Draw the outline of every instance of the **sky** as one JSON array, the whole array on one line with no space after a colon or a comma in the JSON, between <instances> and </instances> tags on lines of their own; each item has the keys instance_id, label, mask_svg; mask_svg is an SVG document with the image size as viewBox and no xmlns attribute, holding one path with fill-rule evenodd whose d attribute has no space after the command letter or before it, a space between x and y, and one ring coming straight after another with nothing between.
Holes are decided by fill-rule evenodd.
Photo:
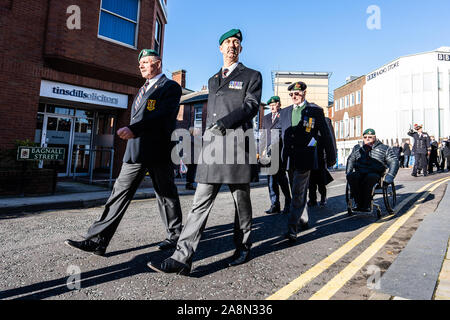
<instances>
[{"instance_id":1,"label":"sky","mask_svg":"<svg viewBox=\"0 0 450 320\"><path fill-rule=\"evenodd\" d=\"M266 102L273 94L272 79L272 71L304 71L331 72L329 87L330 92L344 84L346 77L364 75L401 56L433 50L443 46L450 46L450 0L353 0L327 1L279 0L275 1L253 0L228 1L218 0L168 0L168 23L165 30L163 61L163 69L166 74L182 69L186 70L186 88L197 91L208 83L208 79L220 69L223 63L222 56L219 51L219 39L222 34L233 28L239 29L243 32L242 51L239 61L248 67L260 71L263 77L262 101ZM374 5L379 8L379 16L373 11L368 12L368 8ZM367 25L368 20L371 25L379 26L379 29L369 29Z\"/></svg>"}]
</instances>

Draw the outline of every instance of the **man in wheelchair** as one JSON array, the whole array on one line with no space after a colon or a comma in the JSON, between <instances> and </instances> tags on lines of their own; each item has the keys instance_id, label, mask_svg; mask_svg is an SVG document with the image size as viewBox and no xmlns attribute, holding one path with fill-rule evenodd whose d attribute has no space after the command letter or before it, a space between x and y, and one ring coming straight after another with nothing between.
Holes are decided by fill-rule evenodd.
<instances>
[{"instance_id":1,"label":"man in wheelchair","mask_svg":"<svg viewBox=\"0 0 450 320\"><path fill-rule=\"evenodd\" d=\"M377 140L375 130L371 129L366 129L363 134L363 146L357 145L353 148L352 152L348 158L346 170L347 180L350 188L350 192L357 206L353 211L368 212L372 212L371 204L374 188L381 180L384 176L384 184L392 184L399 169L399 161L391 148ZM386 176L385 173L388 168Z\"/></svg>"}]
</instances>

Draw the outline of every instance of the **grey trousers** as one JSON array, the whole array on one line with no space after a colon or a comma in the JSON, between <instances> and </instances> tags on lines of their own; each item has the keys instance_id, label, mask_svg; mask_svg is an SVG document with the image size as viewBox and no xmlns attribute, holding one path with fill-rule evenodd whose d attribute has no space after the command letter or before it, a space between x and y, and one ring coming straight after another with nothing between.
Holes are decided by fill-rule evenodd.
<instances>
[{"instance_id":1,"label":"grey trousers","mask_svg":"<svg viewBox=\"0 0 450 320\"><path fill-rule=\"evenodd\" d=\"M290 181L292 197L288 221L288 233L292 235L297 235L298 231L299 224L307 223L309 219L307 203L307 194L309 183L310 171L302 172L296 170L292 170L288 172Z\"/></svg>"},{"instance_id":2,"label":"grey trousers","mask_svg":"<svg viewBox=\"0 0 450 320\"><path fill-rule=\"evenodd\" d=\"M176 241L181 233L182 223L182 212L177 189L174 180L174 174L172 165L148 166L141 164L133 164L123 163L119 176L116 180L111 194L106 204L101 218L90 227L87 233L86 239L91 239L95 241L103 238L107 245L113 236L121 220L127 209L146 173L148 171L151 178L156 195L160 214L166 230L167 238Z\"/></svg>"},{"instance_id":3,"label":"grey trousers","mask_svg":"<svg viewBox=\"0 0 450 320\"><path fill-rule=\"evenodd\" d=\"M192 257L196 250L206 225L207 219L222 184L208 184L198 183L196 190L192 210L189 212L185 226L184 226L177 244L177 248L171 258L181 263L191 265L192 261ZM234 242L237 250L250 249L251 245L250 238L252 223L252 210L250 198L250 184L228 184L234 201L235 209L234 232Z\"/></svg>"}]
</instances>

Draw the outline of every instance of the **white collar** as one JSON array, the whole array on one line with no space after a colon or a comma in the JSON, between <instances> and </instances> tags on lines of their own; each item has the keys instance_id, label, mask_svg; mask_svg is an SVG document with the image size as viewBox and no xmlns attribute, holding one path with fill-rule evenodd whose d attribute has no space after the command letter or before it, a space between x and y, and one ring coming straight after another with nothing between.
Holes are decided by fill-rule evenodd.
<instances>
[{"instance_id":1,"label":"white collar","mask_svg":"<svg viewBox=\"0 0 450 320\"><path fill-rule=\"evenodd\" d=\"M305 100L299 105L295 105L294 103L294 108L302 107L305 106L306 102L306 100Z\"/></svg>"},{"instance_id":2,"label":"white collar","mask_svg":"<svg viewBox=\"0 0 450 320\"><path fill-rule=\"evenodd\" d=\"M229 70L227 76L228 77L234 70L237 66L239 62L235 62L235 63L228 67L224 67L223 65L222 70L222 74L224 70L224 69L228 69Z\"/></svg>"},{"instance_id":3,"label":"white collar","mask_svg":"<svg viewBox=\"0 0 450 320\"><path fill-rule=\"evenodd\" d=\"M150 79L148 79L148 81L149 85L147 86L146 91L148 91L164 74L162 73L159 74Z\"/></svg>"}]
</instances>

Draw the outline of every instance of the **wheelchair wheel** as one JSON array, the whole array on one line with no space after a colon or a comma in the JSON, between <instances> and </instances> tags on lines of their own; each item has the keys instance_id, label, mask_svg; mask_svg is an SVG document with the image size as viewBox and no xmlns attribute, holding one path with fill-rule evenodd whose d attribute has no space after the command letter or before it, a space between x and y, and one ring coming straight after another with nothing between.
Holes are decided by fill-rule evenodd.
<instances>
[{"instance_id":1,"label":"wheelchair wheel","mask_svg":"<svg viewBox=\"0 0 450 320\"><path fill-rule=\"evenodd\" d=\"M393 214L396 203L397 203L396 194L395 184L393 183L391 184L383 184L383 196L386 209L387 210L389 214Z\"/></svg>"}]
</instances>

